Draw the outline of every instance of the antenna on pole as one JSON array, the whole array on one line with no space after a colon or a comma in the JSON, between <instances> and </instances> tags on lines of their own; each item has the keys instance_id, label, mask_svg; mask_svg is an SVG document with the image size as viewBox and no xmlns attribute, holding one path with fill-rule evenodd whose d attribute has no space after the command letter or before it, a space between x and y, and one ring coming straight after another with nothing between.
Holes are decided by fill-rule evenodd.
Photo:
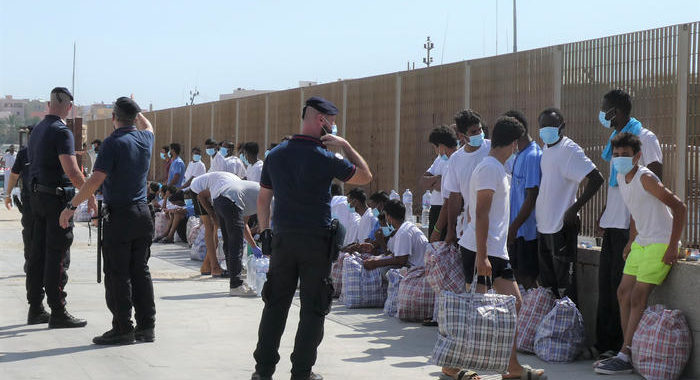
<instances>
[{"instance_id":1,"label":"antenna on pole","mask_svg":"<svg viewBox=\"0 0 700 380\"><path fill-rule=\"evenodd\" d=\"M428 36L427 39L426 43L424 45L424 49L426 49L426 57L423 58L423 63L427 65L427 67L431 67L430 66L433 61L433 59L430 55L430 50L434 49L434 45L430 40L430 36Z\"/></svg>"},{"instance_id":2,"label":"antenna on pole","mask_svg":"<svg viewBox=\"0 0 700 380\"><path fill-rule=\"evenodd\" d=\"M513 52L517 52L517 21L516 4L516 0L513 0Z\"/></svg>"},{"instance_id":3,"label":"antenna on pole","mask_svg":"<svg viewBox=\"0 0 700 380\"><path fill-rule=\"evenodd\" d=\"M189 91L190 97L189 105L193 105L194 103L195 98L200 94L196 87L195 87L194 91L191 90Z\"/></svg>"}]
</instances>

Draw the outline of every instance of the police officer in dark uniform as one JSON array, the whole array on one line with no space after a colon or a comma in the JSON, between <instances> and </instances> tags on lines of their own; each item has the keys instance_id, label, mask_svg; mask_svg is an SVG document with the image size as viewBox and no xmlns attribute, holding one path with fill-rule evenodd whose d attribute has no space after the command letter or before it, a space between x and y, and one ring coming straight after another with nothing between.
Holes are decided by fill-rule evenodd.
<instances>
[{"instance_id":1,"label":"police officer in dark uniform","mask_svg":"<svg viewBox=\"0 0 700 380\"><path fill-rule=\"evenodd\" d=\"M264 254L271 255L268 276L262 292L265 305L260 322L257 347L254 353L257 368L251 379L270 379L280 358L278 352L289 309L299 281L301 300L300 322L292 355L292 379L323 379L311 371L317 357L317 348L322 339L324 319L330 310L333 291L330 270L332 259L333 234L331 229L330 192L331 181L335 178L350 184L363 185L371 181L372 175L365 161L344 138L332 135L338 110L331 102L317 96L307 99L302 113L303 123L302 133L275 147L266 158L262 171L258 201L258 220L262 232ZM270 205L274 194L275 201L272 225L274 230L270 230ZM347 157L328 151L327 147L341 147Z\"/></svg>"},{"instance_id":2,"label":"police officer in dark uniform","mask_svg":"<svg viewBox=\"0 0 700 380\"><path fill-rule=\"evenodd\" d=\"M101 186L105 204L103 211L104 239L103 244L106 303L112 315L112 329L93 339L94 344L108 345L131 344L136 340L148 342L154 341L155 309L153 286L148 264L154 225L147 201L147 178L154 141L153 129L150 123L140 112L139 106L131 98L121 97L115 101L112 119L115 131L103 141L94 168L93 174L61 215L61 223L65 225L69 223L77 206ZM135 313L136 329L132 324L132 305Z\"/></svg>"},{"instance_id":3,"label":"police officer in dark uniform","mask_svg":"<svg viewBox=\"0 0 700 380\"><path fill-rule=\"evenodd\" d=\"M28 321L44 321L42 301L45 291L48 305L51 309L48 328L63 328L84 327L88 322L71 316L65 309L66 304L64 287L68 281L66 272L69 262L69 249L73 239L72 222L63 227L59 226L59 215L75 192L74 186L83 186L84 177L76 161L73 133L66 127L64 120L69 114L72 107L73 96L65 87L58 87L51 90L48 115L34 127L28 144L29 178L32 193L30 201L34 223L30 258L27 262L27 282L33 284L28 287L29 310ZM88 205L91 210L96 210L95 199L91 197Z\"/></svg>"}]
</instances>

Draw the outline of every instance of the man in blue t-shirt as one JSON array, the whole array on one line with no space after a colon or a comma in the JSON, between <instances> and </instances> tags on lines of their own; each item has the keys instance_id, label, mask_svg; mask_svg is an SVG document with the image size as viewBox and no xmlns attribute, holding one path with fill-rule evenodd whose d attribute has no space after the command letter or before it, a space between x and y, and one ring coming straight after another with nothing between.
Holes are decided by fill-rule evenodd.
<instances>
[{"instance_id":1,"label":"man in blue t-shirt","mask_svg":"<svg viewBox=\"0 0 700 380\"><path fill-rule=\"evenodd\" d=\"M363 185L371 182L372 176L367 164L345 139L331 134L335 127L335 120L338 110L330 101L317 97L311 97L306 102L302 112L303 124L301 133L275 147L266 158L261 175L258 202L258 218L263 240L263 254L271 255L268 277L262 292L265 305L260 322L257 347L254 353L257 368L251 379L271 379L279 359L278 347L284 330L288 312L297 287L300 282L301 309L299 326L292 359L292 379L322 379L311 371L316 360L317 348L322 339L325 316L330 310L333 289L330 277L331 255L331 231L330 188L333 178L355 185ZM275 231L270 231L270 206L274 194L275 199L272 225ZM342 148L347 157L328 151L327 147Z\"/></svg>"},{"instance_id":2,"label":"man in blue t-shirt","mask_svg":"<svg viewBox=\"0 0 700 380\"><path fill-rule=\"evenodd\" d=\"M186 165L180 156L181 148L182 150L181 144L177 143L171 143L170 145L171 163L169 168L168 175L167 185L171 186L175 186L176 188L180 188L184 182L185 173L186 169Z\"/></svg>"},{"instance_id":3,"label":"man in blue t-shirt","mask_svg":"<svg viewBox=\"0 0 700 380\"><path fill-rule=\"evenodd\" d=\"M518 283L529 289L537 286L536 282L539 271L538 259L537 230L534 210L538 193L541 176L540 163L542 153L541 149L528 133L528 122L520 111L508 111L503 115L513 117L519 121L525 129L525 133L518 139L518 152L513 163L512 182L510 192L510 225L508 233L508 248L510 261Z\"/></svg>"},{"instance_id":4,"label":"man in blue t-shirt","mask_svg":"<svg viewBox=\"0 0 700 380\"><path fill-rule=\"evenodd\" d=\"M131 98L121 97L115 102L112 120L115 130L101 145L92 175L62 213L60 220L61 225L68 225L76 207L102 185L105 205L102 211L104 219L103 251L105 262L105 297L112 316L111 329L102 335L94 338L93 343L101 345L112 345L131 344L136 340L148 342L154 341L155 309L153 287L148 262L154 226L147 202L147 179L154 140L153 128L148 120L140 112L139 106ZM131 324L132 305L135 312L136 328Z\"/></svg>"}]
</instances>

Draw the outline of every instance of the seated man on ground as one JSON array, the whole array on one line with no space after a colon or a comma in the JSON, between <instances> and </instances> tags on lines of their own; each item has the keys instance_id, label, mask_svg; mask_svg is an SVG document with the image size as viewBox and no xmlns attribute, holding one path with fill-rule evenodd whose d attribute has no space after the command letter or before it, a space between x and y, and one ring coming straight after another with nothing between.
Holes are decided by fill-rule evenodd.
<instances>
[{"instance_id":1,"label":"seated man on ground","mask_svg":"<svg viewBox=\"0 0 700 380\"><path fill-rule=\"evenodd\" d=\"M182 191L171 185L172 186L167 186L166 196L166 200L164 203L163 211L169 219L167 233L165 236L158 237L153 241L167 244L174 242L174 235L178 230L182 228L181 225L186 222L187 216L187 211L185 203L184 194ZM182 238L183 233L179 233L181 240ZM186 242L186 236L184 240Z\"/></svg>"},{"instance_id":2,"label":"seated man on ground","mask_svg":"<svg viewBox=\"0 0 700 380\"><path fill-rule=\"evenodd\" d=\"M388 224L387 229L390 231L396 231L388 247L390 256L386 257L375 257L364 260L364 266L367 270L383 267L424 266L424 254L429 244L428 240L419 228L414 223L404 221L406 210L404 204L397 200L391 200L385 203L384 210Z\"/></svg>"},{"instance_id":3,"label":"seated man on ground","mask_svg":"<svg viewBox=\"0 0 700 380\"><path fill-rule=\"evenodd\" d=\"M646 167L640 165L641 153L641 142L638 136L628 133L620 133L612 139L613 155L611 163L617 173L617 183L624 202L631 215L630 224L629 240L623 251L625 262L622 280L617 290L624 341L619 353L615 356L595 363L595 373L611 375L633 373L633 367L630 356L632 340L653 289L664 281L672 266L678 259L680 238L684 229L686 218L686 206L677 196L667 189L655 174Z\"/></svg>"}]
</instances>

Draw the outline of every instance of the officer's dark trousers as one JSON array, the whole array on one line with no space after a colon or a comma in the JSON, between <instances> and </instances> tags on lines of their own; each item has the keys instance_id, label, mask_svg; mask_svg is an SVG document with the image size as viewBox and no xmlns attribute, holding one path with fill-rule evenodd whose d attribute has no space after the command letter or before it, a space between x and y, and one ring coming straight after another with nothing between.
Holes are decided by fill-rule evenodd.
<instances>
[{"instance_id":1,"label":"officer's dark trousers","mask_svg":"<svg viewBox=\"0 0 700 380\"><path fill-rule=\"evenodd\" d=\"M538 233L539 280L541 287L551 288L556 296L562 297L567 296L575 303L577 302L576 275L578 226L569 226L565 225L560 231L552 234L544 234Z\"/></svg>"},{"instance_id":2,"label":"officer's dark trousers","mask_svg":"<svg viewBox=\"0 0 700 380\"><path fill-rule=\"evenodd\" d=\"M65 299L66 295L64 288L68 279L66 272L70 263L69 250L73 240L72 224L66 229L61 228L59 224L59 216L66 204L64 197L35 192L31 196L29 203L35 206L30 208L33 219L33 227L31 249L25 263L26 277L27 298L30 305L41 305L45 291L48 304L52 311L59 312L65 308Z\"/></svg>"},{"instance_id":3,"label":"officer's dark trousers","mask_svg":"<svg viewBox=\"0 0 700 380\"><path fill-rule=\"evenodd\" d=\"M272 376L280 358L278 350L286 322L289 309L296 290L298 278L300 280L300 298L301 302L300 319L296 335L294 350L291 355L292 367L292 378L305 379L309 374L316 360L318 347L323 337L325 317L330 310L333 289L330 274L331 261L329 257L330 233L324 230L312 231L288 231L275 234L272 245L272 253L268 276L261 295L265 303L259 328L257 348L254 353L256 364L256 371L263 376Z\"/></svg>"},{"instance_id":4,"label":"officer's dark trousers","mask_svg":"<svg viewBox=\"0 0 700 380\"><path fill-rule=\"evenodd\" d=\"M22 233L24 248L24 255L25 261L24 270L27 275L25 282L29 304L32 304L32 299L29 299L29 294L41 296L34 300L35 304L41 303L44 296L43 285L43 266L36 269L40 270L41 276L39 277L42 281L30 281L31 276L28 274L29 264L32 257L31 248L32 250L32 240L34 224L34 218L32 214L30 195L23 192L21 196L22 210L21 224L23 228ZM34 290L35 282L38 289Z\"/></svg>"},{"instance_id":5,"label":"officer's dark trousers","mask_svg":"<svg viewBox=\"0 0 700 380\"><path fill-rule=\"evenodd\" d=\"M629 230L623 229L607 228L604 233L600 255L598 286L598 296L596 334L596 348L601 352L612 350L618 351L622 345L623 341L617 292L622 276L625 262L621 256L629 238Z\"/></svg>"},{"instance_id":6,"label":"officer's dark trousers","mask_svg":"<svg viewBox=\"0 0 700 380\"><path fill-rule=\"evenodd\" d=\"M244 221L241 210L236 206L234 202L224 196L219 196L214 201L214 208L221 228L223 240L223 246L226 257L226 262L227 268L230 274L230 288L236 288L244 282L240 279L242 268L243 242L244 244Z\"/></svg>"},{"instance_id":7,"label":"officer's dark trousers","mask_svg":"<svg viewBox=\"0 0 700 380\"><path fill-rule=\"evenodd\" d=\"M103 244L106 303L113 316L112 326L123 333L133 329L131 318L131 309L133 304L137 327L146 329L155 327L155 309L153 285L148 265L150 254L151 239L154 227L148 206L145 202L128 206L114 207L108 207L109 213L109 220L104 220L104 240Z\"/></svg>"}]
</instances>

